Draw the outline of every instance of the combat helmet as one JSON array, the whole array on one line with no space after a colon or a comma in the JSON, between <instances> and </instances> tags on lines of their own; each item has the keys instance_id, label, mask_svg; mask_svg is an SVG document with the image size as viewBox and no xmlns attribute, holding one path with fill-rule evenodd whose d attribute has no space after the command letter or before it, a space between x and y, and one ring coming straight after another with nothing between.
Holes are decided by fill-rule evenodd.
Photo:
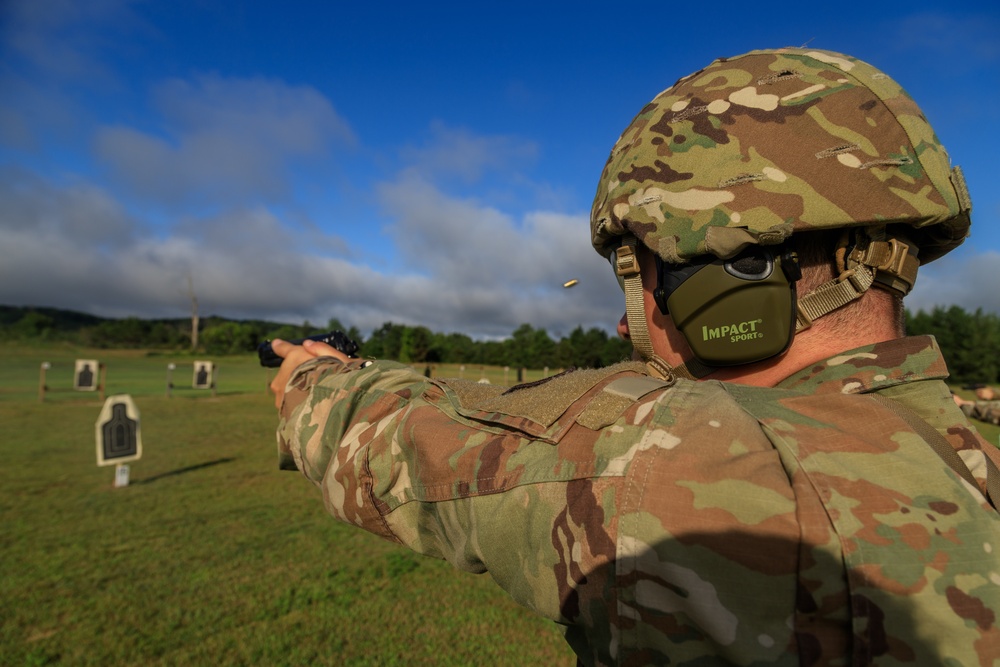
<instances>
[{"instance_id":1,"label":"combat helmet","mask_svg":"<svg viewBox=\"0 0 1000 667\"><path fill-rule=\"evenodd\" d=\"M790 303L785 345L763 347L764 358L783 352L795 331L809 326L813 320L861 296L873 283L904 295L913 287L918 264L934 260L959 245L969 233L971 204L960 169L951 167L947 154L916 103L892 78L861 60L835 52L786 47L719 59L662 92L641 110L618 139L603 170L590 216L593 247L612 261L627 296L627 315L634 345L657 375L672 371L652 353L642 308L642 289L634 254L635 243L646 245L675 278L674 284L657 287L657 302L665 313L673 290L706 267L739 283L741 257L751 255L749 288L770 270L769 298ZM842 247L837 254L839 277L805 295L795 295L796 258L782 250L794 233L834 229L844 231ZM757 361L753 354L714 353L711 340L706 347L680 374L701 376L716 366ZM690 303L701 286L686 297L690 332L678 325L688 340L742 324L749 331L748 321L730 317L733 322L713 327L702 307ZM724 313L741 301L740 288L721 287L714 313ZM723 342L717 349L743 349ZM784 320L772 328L780 333Z\"/></svg>"}]
</instances>

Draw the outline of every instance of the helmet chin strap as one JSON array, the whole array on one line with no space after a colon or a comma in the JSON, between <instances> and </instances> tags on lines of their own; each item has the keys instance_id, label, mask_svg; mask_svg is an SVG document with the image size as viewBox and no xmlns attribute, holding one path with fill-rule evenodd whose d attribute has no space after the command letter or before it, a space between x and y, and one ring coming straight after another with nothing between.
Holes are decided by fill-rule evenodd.
<instances>
[{"instance_id":1,"label":"helmet chin strap","mask_svg":"<svg viewBox=\"0 0 1000 667\"><path fill-rule=\"evenodd\" d=\"M623 282L626 299L626 314L631 342L653 376L672 382L678 374L672 366L654 353L647 325L642 282L638 260L635 251L637 241L633 235L623 236L621 247L616 252L616 273Z\"/></svg>"},{"instance_id":2,"label":"helmet chin strap","mask_svg":"<svg viewBox=\"0 0 1000 667\"><path fill-rule=\"evenodd\" d=\"M637 239L632 235L622 236L622 245L616 252L616 272L623 283L626 299L626 314L631 342L653 376L671 382L677 377L695 380L705 377L716 369L705 364L693 357L676 366L672 366L653 351L646 318L644 297L638 259L635 253Z\"/></svg>"},{"instance_id":3,"label":"helmet chin strap","mask_svg":"<svg viewBox=\"0 0 1000 667\"><path fill-rule=\"evenodd\" d=\"M693 357L671 368L674 375L688 379L697 380L703 378L718 369L707 365Z\"/></svg>"},{"instance_id":4,"label":"helmet chin strap","mask_svg":"<svg viewBox=\"0 0 1000 667\"><path fill-rule=\"evenodd\" d=\"M874 285L903 296L909 293L915 282L919 264L917 247L899 237L888 236L884 228L856 230L853 246L847 234L843 237L837 253L838 277L819 286L809 293L798 298L796 332L808 328L814 320L860 298Z\"/></svg>"}]
</instances>

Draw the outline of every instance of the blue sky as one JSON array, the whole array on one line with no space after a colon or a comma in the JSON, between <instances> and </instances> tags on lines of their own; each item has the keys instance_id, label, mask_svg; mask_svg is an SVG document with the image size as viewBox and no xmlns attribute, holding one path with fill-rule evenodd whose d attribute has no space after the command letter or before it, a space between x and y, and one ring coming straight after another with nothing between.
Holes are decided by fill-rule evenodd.
<instances>
[{"instance_id":1,"label":"blue sky","mask_svg":"<svg viewBox=\"0 0 1000 667\"><path fill-rule=\"evenodd\" d=\"M322 324L334 317L367 333L388 321L488 337L505 336L526 321L559 337L578 325L612 329L623 309L621 293L605 261L590 249L587 220L597 179L615 138L642 106L661 90L717 58L760 48L804 45L848 53L878 66L899 81L921 105L955 163L964 169L974 202L972 235L958 251L924 268L907 305L912 309L954 304L1000 313L996 269L1000 264L1000 189L996 185L1000 147L1000 11L995 2L882 2L820 5L494 2L414 3L0 0L0 304L65 307L107 316L184 317L194 289L202 314Z\"/></svg>"}]
</instances>

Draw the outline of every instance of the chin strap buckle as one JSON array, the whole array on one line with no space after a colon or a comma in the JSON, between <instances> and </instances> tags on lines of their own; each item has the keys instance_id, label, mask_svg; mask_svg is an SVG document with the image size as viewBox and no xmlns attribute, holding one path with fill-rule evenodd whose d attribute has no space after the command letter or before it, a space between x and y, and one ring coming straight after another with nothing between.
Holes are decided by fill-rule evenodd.
<instances>
[{"instance_id":1,"label":"chin strap buckle","mask_svg":"<svg viewBox=\"0 0 1000 667\"><path fill-rule=\"evenodd\" d=\"M856 248L850 254L851 261L871 267L874 271L876 282L905 296L910 292L915 284L919 264L915 247L895 237L885 240L871 241L864 249Z\"/></svg>"},{"instance_id":2,"label":"chin strap buckle","mask_svg":"<svg viewBox=\"0 0 1000 667\"><path fill-rule=\"evenodd\" d=\"M615 256L615 271L620 281L639 273L639 267L633 246L627 245L623 245L617 249Z\"/></svg>"}]
</instances>

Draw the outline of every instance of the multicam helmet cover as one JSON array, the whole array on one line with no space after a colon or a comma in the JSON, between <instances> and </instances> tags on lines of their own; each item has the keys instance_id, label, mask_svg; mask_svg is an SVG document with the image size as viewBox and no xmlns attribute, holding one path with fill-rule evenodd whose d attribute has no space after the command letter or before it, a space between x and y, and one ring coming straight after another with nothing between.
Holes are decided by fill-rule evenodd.
<instances>
[{"instance_id":1,"label":"multicam helmet cover","mask_svg":"<svg viewBox=\"0 0 1000 667\"><path fill-rule=\"evenodd\" d=\"M839 53L810 49L788 48L759 51L716 61L656 96L635 118L617 141L603 172L591 213L592 243L606 257L617 247L616 237L631 234L667 262L682 263L705 254L729 258L749 244L778 244L795 232L850 227L908 226L907 235L918 245L922 264L936 258L960 244L968 234L970 202L959 171L950 168L949 158L916 103L894 80L865 62Z\"/></svg>"}]
</instances>

